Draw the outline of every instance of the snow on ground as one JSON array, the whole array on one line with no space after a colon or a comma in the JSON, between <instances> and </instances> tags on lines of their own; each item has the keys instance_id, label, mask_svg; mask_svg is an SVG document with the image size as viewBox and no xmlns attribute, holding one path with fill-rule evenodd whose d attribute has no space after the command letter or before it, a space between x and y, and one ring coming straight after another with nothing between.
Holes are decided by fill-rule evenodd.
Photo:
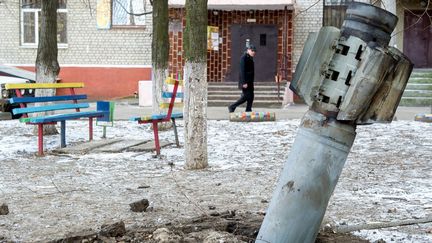
<instances>
[{"instance_id":1,"label":"snow on ground","mask_svg":"<svg viewBox=\"0 0 432 243\"><path fill-rule=\"evenodd\" d=\"M0 239L28 242L54 240L70 233L99 228L102 224L123 220L127 227L161 224L208 213L211 206L218 210L265 211L283 164L290 151L300 119L273 122L255 123L231 123L227 121L208 121L208 139L209 169L197 171L183 170L183 150L174 146L162 148L162 159L154 158L150 152L96 153L80 154L59 154L49 153L44 157L37 157L37 138L32 135L33 127L14 121L0 121L0 203L8 204L10 213L0 217ZM409 121L397 121L390 124L378 124L357 127L357 137L326 213L325 223L333 226L362 224L374 222L385 222L423 218L432 215L432 124ZM373 242L380 239L398 242L432 242L432 223L375 230L364 230L354 233ZM153 134L148 125L140 125L127 121L118 121L113 128L107 128L108 139L118 138L152 140ZM67 145L85 142L88 136L87 121L67 121ZM145 198L150 201L152 210L145 213L134 213L129 210L129 203ZM45 137L45 148L50 151L59 147L60 139L57 135ZM173 131L160 132L160 138L173 141ZM99 140L102 132L100 127L95 127L95 138ZM183 127L179 128L180 141L183 142Z\"/></svg>"}]
</instances>

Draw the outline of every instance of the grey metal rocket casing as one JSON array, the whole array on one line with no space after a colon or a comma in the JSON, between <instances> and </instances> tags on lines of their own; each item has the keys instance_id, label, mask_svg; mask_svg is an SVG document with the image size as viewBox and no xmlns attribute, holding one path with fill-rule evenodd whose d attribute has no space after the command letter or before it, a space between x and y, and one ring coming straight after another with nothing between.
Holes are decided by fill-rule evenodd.
<instances>
[{"instance_id":1,"label":"grey metal rocket casing","mask_svg":"<svg viewBox=\"0 0 432 243\"><path fill-rule=\"evenodd\" d=\"M412 69L412 64L402 53L395 49L387 46L397 21L395 15L371 5L360 3L354 3L347 9L347 17L343 24L341 31L334 27L324 27L317 33L310 34L307 40L295 72L290 88L303 99L310 109L303 118L297 135L285 164L257 238L255 242L285 243L314 242L331 195L335 187L355 137L356 124L365 124L373 122L391 122Z\"/></svg>"},{"instance_id":2,"label":"grey metal rocket casing","mask_svg":"<svg viewBox=\"0 0 432 243\"><path fill-rule=\"evenodd\" d=\"M322 114L310 110L304 116L287 160L285 164L272 198L268 211L260 229L256 242L275 242L303 243L314 242L331 195L335 187L355 137L355 128L351 125L344 124L332 119L330 120Z\"/></svg>"}]
</instances>

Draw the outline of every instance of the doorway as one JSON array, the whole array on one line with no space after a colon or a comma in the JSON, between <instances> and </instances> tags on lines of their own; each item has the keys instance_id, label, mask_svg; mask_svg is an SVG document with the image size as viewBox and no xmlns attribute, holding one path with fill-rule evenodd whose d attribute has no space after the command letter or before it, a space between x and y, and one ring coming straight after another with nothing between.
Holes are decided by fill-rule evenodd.
<instances>
[{"instance_id":1,"label":"doorway","mask_svg":"<svg viewBox=\"0 0 432 243\"><path fill-rule=\"evenodd\" d=\"M239 74L239 69L240 59L245 50L247 40L257 48L257 52L254 58L255 68L255 82L274 82L275 77L277 70L277 62L278 34L276 25L243 24L233 24L231 27L231 54L230 52L231 60L231 69L229 73L227 73L225 81L232 82L238 82Z\"/></svg>"},{"instance_id":2,"label":"doorway","mask_svg":"<svg viewBox=\"0 0 432 243\"><path fill-rule=\"evenodd\" d=\"M432 68L432 27L430 21L427 17L432 15L432 10L428 10L428 14L422 14L425 10L413 10L411 11L405 11L404 23L405 27L411 26L404 30L404 43L403 47L404 53L414 64L414 68ZM419 19L420 14L423 17Z\"/></svg>"}]
</instances>

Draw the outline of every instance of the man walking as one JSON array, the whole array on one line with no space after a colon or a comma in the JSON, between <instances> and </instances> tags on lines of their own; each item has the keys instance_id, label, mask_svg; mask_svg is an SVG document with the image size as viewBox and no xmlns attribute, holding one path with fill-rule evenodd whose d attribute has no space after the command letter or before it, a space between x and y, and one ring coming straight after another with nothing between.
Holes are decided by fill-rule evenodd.
<instances>
[{"instance_id":1,"label":"man walking","mask_svg":"<svg viewBox=\"0 0 432 243\"><path fill-rule=\"evenodd\" d=\"M246 112L252 112L252 107L254 96L254 63L253 58L256 52L256 47L252 45L248 45L246 52L242 56L240 62L239 85L239 87L242 91L241 97L234 103L228 106L229 112L234 112L237 106L241 105L245 102L247 102L246 107Z\"/></svg>"}]
</instances>

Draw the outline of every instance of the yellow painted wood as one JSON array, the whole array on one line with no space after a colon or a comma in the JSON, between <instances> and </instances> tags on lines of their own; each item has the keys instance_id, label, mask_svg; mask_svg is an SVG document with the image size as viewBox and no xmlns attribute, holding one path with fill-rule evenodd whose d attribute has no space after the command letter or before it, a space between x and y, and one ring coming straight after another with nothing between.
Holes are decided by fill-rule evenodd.
<instances>
[{"instance_id":1,"label":"yellow painted wood","mask_svg":"<svg viewBox=\"0 0 432 243\"><path fill-rule=\"evenodd\" d=\"M6 84L5 87L7 89L49 89L68 88L82 88L84 87L84 83L18 83L16 84Z\"/></svg>"},{"instance_id":2,"label":"yellow painted wood","mask_svg":"<svg viewBox=\"0 0 432 243\"><path fill-rule=\"evenodd\" d=\"M160 106L160 108L169 108L170 103L161 103ZM183 105L183 102L178 102L180 103L174 103L174 107L183 107L184 103Z\"/></svg>"},{"instance_id":3,"label":"yellow painted wood","mask_svg":"<svg viewBox=\"0 0 432 243\"><path fill-rule=\"evenodd\" d=\"M168 77L165 81L166 84L169 84L174 85L177 80L179 84L181 86L183 86L183 80L178 80L171 77Z\"/></svg>"},{"instance_id":4,"label":"yellow painted wood","mask_svg":"<svg viewBox=\"0 0 432 243\"><path fill-rule=\"evenodd\" d=\"M146 116L144 116L140 117L140 120L143 121L147 121L152 120L152 116L150 115Z\"/></svg>"}]
</instances>

